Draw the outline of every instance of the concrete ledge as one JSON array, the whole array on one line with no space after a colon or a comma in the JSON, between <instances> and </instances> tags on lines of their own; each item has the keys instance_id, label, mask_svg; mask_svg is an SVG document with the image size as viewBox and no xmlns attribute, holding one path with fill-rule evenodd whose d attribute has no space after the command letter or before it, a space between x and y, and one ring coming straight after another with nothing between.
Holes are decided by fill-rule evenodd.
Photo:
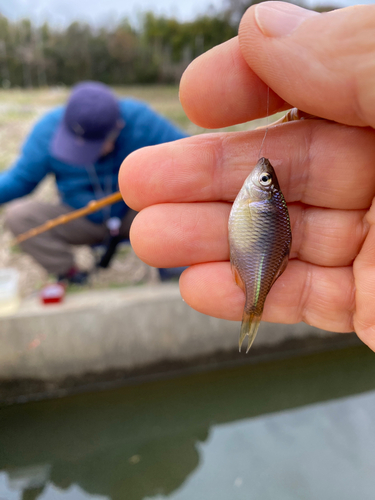
<instances>
[{"instance_id":1,"label":"concrete ledge","mask_svg":"<svg viewBox=\"0 0 375 500\"><path fill-rule=\"evenodd\" d=\"M239 323L220 320L203 315L193 310L181 300L177 283L121 289L93 291L69 294L63 304L44 306L36 298L25 301L16 314L0 319L0 386L25 379L43 382L56 387L68 378L83 379L89 374L100 381L103 374L117 371L131 376L140 373L160 371L162 365L193 365L207 358L223 358L223 353L228 353L229 357L239 359L253 359L260 353L278 350L280 346L309 339L320 339L319 345L356 341L351 337L327 333L304 324L292 325L279 325L263 323L253 347L248 355L237 353ZM0 400L6 396L0 392Z\"/></svg>"}]
</instances>

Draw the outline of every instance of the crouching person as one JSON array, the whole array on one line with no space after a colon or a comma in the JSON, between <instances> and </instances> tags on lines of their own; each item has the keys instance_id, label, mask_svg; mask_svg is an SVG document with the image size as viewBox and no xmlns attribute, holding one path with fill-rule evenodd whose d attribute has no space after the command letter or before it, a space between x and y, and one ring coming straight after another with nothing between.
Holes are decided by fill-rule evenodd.
<instances>
[{"instance_id":1,"label":"crouching person","mask_svg":"<svg viewBox=\"0 0 375 500\"><path fill-rule=\"evenodd\" d=\"M0 175L0 204L9 203L6 212L6 224L15 236L25 232L49 220L83 207L93 200L98 200L118 191L118 171L125 157L137 149L182 138L186 135L167 120L150 109L146 104L129 98L119 100L106 85L96 82L83 82L74 87L66 106L54 109L48 113L37 123L23 146L21 155L12 168ZM51 229L20 244L22 250L28 253L42 266L59 280L65 280L72 283L84 283L88 276L75 265L71 245L94 245L107 241L114 229L118 239L128 239L131 222L137 213L120 201L97 212ZM48 173L54 175L61 202L54 205L23 197L31 192ZM160 269L160 275L163 280L175 273Z\"/></svg>"}]
</instances>

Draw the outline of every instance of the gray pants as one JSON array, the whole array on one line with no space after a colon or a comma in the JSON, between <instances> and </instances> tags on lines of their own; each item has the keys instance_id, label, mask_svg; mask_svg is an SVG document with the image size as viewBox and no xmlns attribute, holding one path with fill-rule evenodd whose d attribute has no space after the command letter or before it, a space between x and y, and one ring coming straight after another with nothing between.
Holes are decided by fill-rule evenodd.
<instances>
[{"instance_id":1,"label":"gray pants","mask_svg":"<svg viewBox=\"0 0 375 500\"><path fill-rule=\"evenodd\" d=\"M109 235L106 225L93 223L86 218L82 217L51 229L20 244L21 248L30 255L51 274L66 274L74 265L74 260L70 245L92 245L103 242ZM53 205L30 199L22 199L13 202L8 205L5 216L5 223L15 236L27 231L49 220L72 211L72 208L66 205ZM120 233L123 238L128 238L131 223L137 213L130 209L122 221Z\"/></svg>"}]
</instances>

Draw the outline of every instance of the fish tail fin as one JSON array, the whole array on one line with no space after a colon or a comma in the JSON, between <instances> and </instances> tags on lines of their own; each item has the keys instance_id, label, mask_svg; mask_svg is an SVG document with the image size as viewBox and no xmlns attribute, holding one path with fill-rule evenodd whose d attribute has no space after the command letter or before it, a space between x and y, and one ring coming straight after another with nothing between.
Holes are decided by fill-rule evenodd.
<instances>
[{"instance_id":1,"label":"fish tail fin","mask_svg":"<svg viewBox=\"0 0 375 500\"><path fill-rule=\"evenodd\" d=\"M239 342L239 351L241 352L242 343L247 335L248 337L248 344L246 352L247 354L250 349L252 344L255 339L259 326L261 318L261 315L257 314L254 312L248 313L244 312L242 322L240 335Z\"/></svg>"}]
</instances>

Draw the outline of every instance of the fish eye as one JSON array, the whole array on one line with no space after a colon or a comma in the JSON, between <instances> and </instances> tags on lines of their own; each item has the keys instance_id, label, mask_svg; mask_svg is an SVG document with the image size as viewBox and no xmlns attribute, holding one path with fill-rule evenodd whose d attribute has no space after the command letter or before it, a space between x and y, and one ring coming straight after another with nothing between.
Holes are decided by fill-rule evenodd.
<instances>
[{"instance_id":1,"label":"fish eye","mask_svg":"<svg viewBox=\"0 0 375 500\"><path fill-rule=\"evenodd\" d=\"M272 178L271 174L268 173L264 173L260 175L259 180L259 181L262 186L269 186L272 182Z\"/></svg>"}]
</instances>

